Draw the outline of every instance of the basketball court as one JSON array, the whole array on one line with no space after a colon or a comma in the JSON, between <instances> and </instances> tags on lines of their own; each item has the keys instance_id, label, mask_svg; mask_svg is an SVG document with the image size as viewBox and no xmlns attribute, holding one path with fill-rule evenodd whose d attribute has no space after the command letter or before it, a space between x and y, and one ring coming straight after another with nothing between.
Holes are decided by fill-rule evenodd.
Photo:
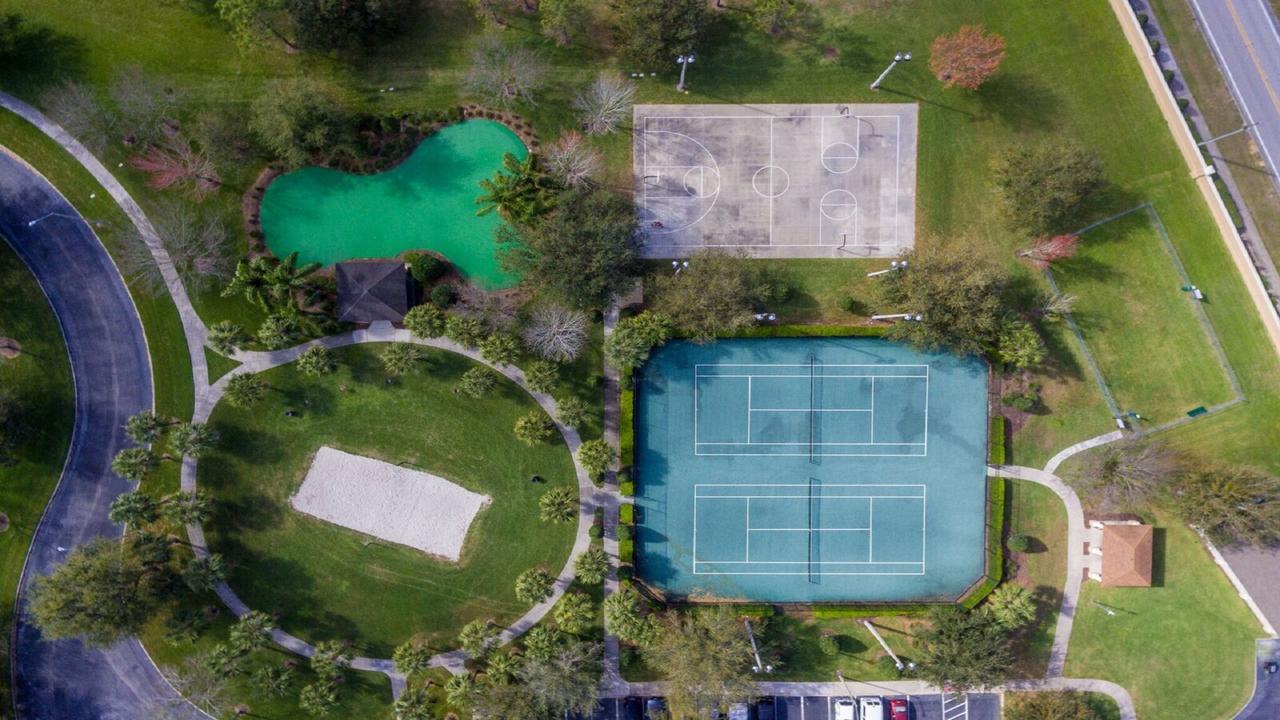
<instances>
[{"instance_id":1,"label":"basketball court","mask_svg":"<svg viewBox=\"0 0 1280 720\"><path fill-rule=\"evenodd\" d=\"M914 245L917 109L912 103L863 105L642 105L635 106L634 154L635 194L645 240L640 253L649 258L681 258L706 247L742 251L754 256L787 258L892 257Z\"/></svg>"}]
</instances>

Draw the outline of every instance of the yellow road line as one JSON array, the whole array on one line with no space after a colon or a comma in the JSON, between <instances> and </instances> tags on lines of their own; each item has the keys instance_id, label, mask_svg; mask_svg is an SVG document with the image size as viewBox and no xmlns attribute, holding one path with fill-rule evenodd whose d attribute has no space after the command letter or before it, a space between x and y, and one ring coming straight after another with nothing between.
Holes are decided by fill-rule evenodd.
<instances>
[{"instance_id":1,"label":"yellow road line","mask_svg":"<svg viewBox=\"0 0 1280 720\"><path fill-rule=\"evenodd\" d=\"M1240 17L1234 0L1226 0L1227 7L1242 38L1246 49L1253 63L1275 109L1280 113L1280 96L1270 82L1246 29Z\"/></svg>"}]
</instances>

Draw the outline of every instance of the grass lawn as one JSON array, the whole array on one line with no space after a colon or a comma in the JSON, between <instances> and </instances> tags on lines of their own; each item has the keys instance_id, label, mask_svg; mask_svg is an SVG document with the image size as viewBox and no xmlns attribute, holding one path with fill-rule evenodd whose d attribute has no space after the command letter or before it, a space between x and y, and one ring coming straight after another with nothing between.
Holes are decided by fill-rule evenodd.
<instances>
[{"instance_id":1,"label":"grass lawn","mask_svg":"<svg viewBox=\"0 0 1280 720\"><path fill-rule=\"evenodd\" d=\"M215 519L206 525L212 547L236 565L230 582L250 607L280 614L281 627L308 640L339 639L356 641L364 652L385 658L397 644L419 634L439 649L450 649L462 624L476 618L492 618L504 625L529 607L514 598L513 583L517 574L537 565L557 574L573 542L574 525L544 523L538 519L537 498L550 487L575 484L571 459L561 440L530 448L517 441L511 430L517 418L538 407L520 388L502 378L493 394L476 401L454 395L453 384L474 363L450 352L428 350L420 373L386 385L375 345L336 350L341 367L335 375L317 380L304 377L291 365L266 372L273 391L261 405L244 411L221 403L210 420L222 437L221 449L200 462L199 481L218 503ZM287 502L305 476L311 454L323 445L433 472L492 498L492 504L476 516L460 564L435 561L414 550L383 543L291 511ZM536 473L547 480L543 485L529 482ZM286 408L300 412L299 417L285 417Z\"/></svg>"},{"instance_id":2,"label":"grass lawn","mask_svg":"<svg viewBox=\"0 0 1280 720\"><path fill-rule=\"evenodd\" d=\"M211 383L216 381L224 375L239 366L239 362L213 351L206 347L204 352L209 374L209 380Z\"/></svg>"},{"instance_id":3,"label":"grass lawn","mask_svg":"<svg viewBox=\"0 0 1280 720\"><path fill-rule=\"evenodd\" d=\"M1062 501L1049 489L1027 481L1009 480L1010 496L1008 506L1010 535L1021 534L1030 539L1028 551L1024 553L1009 552L1009 558L1017 565L1009 578L1033 593L1038 608L1037 621L1020 637L1017 669L1019 676L1031 678L1043 677L1047 667L1056 625L1066 571L1067 547L1067 516Z\"/></svg>"},{"instance_id":4,"label":"grass lawn","mask_svg":"<svg viewBox=\"0 0 1280 720\"><path fill-rule=\"evenodd\" d=\"M7 518L7 529L0 533L0 630L7 638L11 631L13 603L29 544L47 501L57 483L65 461L74 422L75 395L67 351L57 319L33 276L7 243L0 239L0 294L6 299L0 305L0 335L17 340L23 348L20 356L11 360L0 359L0 388L15 405L14 446L6 452L6 460L0 464L0 510ZM8 649L0 654L0 672L7 681L0 683L0 707L11 707Z\"/></svg>"},{"instance_id":5,"label":"grass lawn","mask_svg":"<svg viewBox=\"0 0 1280 720\"><path fill-rule=\"evenodd\" d=\"M1196 718L1229 718L1244 704L1252 690L1254 640L1262 634L1259 626L1205 550L1196 535L1169 517L1156 515L1155 587L1102 589L1098 583L1086 582L1080 598L1065 672L1068 677L1108 679L1129 689L1141 719L1158 720L1186 717L1187 708L1196 708ZM1115 618L1107 615L1092 603L1102 603L1117 610Z\"/></svg>"},{"instance_id":6,"label":"grass lawn","mask_svg":"<svg viewBox=\"0 0 1280 720\"><path fill-rule=\"evenodd\" d=\"M1080 250L1074 257L1058 263L1052 272L1063 292L1078 297L1072 313L1122 411L1137 410L1153 425L1175 419L1194 407L1215 405L1234 397L1229 381L1192 303L1197 302L1181 289L1183 282L1158 233L1158 227L1148 213L1140 211L1112 221L1082 235ZM1162 371L1151 372L1156 363Z\"/></svg>"},{"instance_id":7,"label":"grass lawn","mask_svg":"<svg viewBox=\"0 0 1280 720\"><path fill-rule=\"evenodd\" d=\"M869 681L899 679L887 655L872 634L856 618L826 619L784 616L769 618L765 642L781 656L781 663L771 679L782 681L831 681L839 670L850 680ZM885 616L870 619L880 633L904 662L916 656L914 638L919 628L927 624L922 618ZM818 639L825 633L836 637L839 653L833 656L820 652Z\"/></svg>"}]
</instances>

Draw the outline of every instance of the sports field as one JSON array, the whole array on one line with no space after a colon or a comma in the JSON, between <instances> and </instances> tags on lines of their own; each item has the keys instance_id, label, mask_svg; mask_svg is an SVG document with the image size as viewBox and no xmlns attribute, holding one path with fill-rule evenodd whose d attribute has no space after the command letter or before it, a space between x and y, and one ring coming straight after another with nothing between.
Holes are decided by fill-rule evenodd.
<instances>
[{"instance_id":1,"label":"sports field","mask_svg":"<svg viewBox=\"0 0 1280 720\"><path fill-rule=\"evenodd\" d=\"M643 105L634 107L634 156L635 194L646 238L641 253L654 258L682 257L703 248L717 247L743 251L758 257L892 257L914 245L917 108L914 104L817 105L720 105Z\"/></svg>"},{"instance_id":2,"label":"sports field","mask_svg":"<svg viewBox=\"0 0 1280 720\"><path fill-rule=\"evenodd\" d=\"M638 377L637 444L640 575L671 595L781 602L848 600L875 601L940 599L958 597L983 572L986 430L986 367L981 361L921 353L878 339L796 339L728 339L707 345L675 341L657 352Z\"/></svg>"}]
</instances>

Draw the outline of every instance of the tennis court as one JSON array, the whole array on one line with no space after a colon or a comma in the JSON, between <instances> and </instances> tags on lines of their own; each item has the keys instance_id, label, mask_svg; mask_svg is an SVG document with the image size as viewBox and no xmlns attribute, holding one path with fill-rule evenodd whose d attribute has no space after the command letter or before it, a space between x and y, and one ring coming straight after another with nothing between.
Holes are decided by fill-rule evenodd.
<instances>
[{"instance_id":1,"label":"tennis court","mask_svg":"<svg viewBox=\"0 0 1280 720\"><path fill-rule=\"evenodd\" d=\"M674 596L780 602L925 600L957 597L983 573L986 430L986 366L978 360L920 353L876 338L803 339L728 339L707 345L676 341L661 348L638 374L636 467L639 571L644 579Z\"/></svg>"}]
</instances>

